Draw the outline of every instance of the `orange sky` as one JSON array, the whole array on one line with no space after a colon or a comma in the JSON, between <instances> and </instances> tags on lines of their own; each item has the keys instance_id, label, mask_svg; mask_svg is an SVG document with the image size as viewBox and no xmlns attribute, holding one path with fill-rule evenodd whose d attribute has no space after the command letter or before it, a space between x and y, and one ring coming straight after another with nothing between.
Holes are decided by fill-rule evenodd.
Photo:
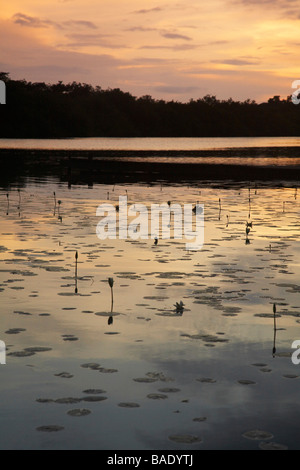
<instances>
[{"instance_id":1,"label":"orange sky","mask_svg":"<svg viewBox=\"0 0 300 470\"><path fill-rule=\"evenodd\" d=\"M197 99L207 94L215 95L220 99L254 99L259 102L280 94L284 99L294 91L291 87L293 81L300 78L299 46L300 14L300 0L212 0L208 2L197 0L168 0L160 2L149 0L46 0L12 0L1 6L0 23L2 42L0 61L0 70L10 72L11 78L52 83L61 80L65 82L78 81L100 86L105 89L117 87L136 96L149 95L167 100L187 101L191 98Z\"/></svg>"}]
</instances>

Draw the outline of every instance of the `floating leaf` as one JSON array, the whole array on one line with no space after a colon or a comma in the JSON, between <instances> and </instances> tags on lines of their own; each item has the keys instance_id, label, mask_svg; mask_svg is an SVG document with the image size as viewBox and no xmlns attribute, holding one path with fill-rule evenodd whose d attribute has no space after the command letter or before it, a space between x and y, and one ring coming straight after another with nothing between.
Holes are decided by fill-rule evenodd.
<instances>
[{"instance_id":1,"label":"floating leaf","mask_svg":"<svg viewBox=\"0 0 300 470\"><path fill-rule=\"evenodd\" d=\"M67 412L68 415L76 417L85 416L91 413L91 411L87 409L72 409Z\"/></svg>"},{"instance_id":2,"label":"floating leaf","mask_svg":"<svg viewBox=\"0 0 300 470\"><path fill-rule=\"evenodd\" d=\"M249 385L257 383L255 382L250 380L242 379L237 381L239 382L238 383L245 385Z\"/></svg>"},{"instance_id":3,"label":"floating leaf","mask_svg":"<svg viewBox=\"0 0 300 470\"><path fill-rule=\"evenodd\" d=\"M147 398L159 400L161 399L165 399L169 397L168 396L164 394L151 393L153 394L149 394L148 393Z\"/></svg>"},{"instance_id":4,"label":"floating leaf","mask_svg":"<svg viewBox=\"0 0 300 470\"><path fill-rule=\"evenodd\" d=\"M36 429L41 432L56 432L64 429L64 427L63 426L55 425L45 425L43 426L37 427Z\"/></svg>"},{"instance_id":5,"label":"floating leaf","mask_svg":"<svg viewBox=\"0 0 300 470\"><path fill-rule=\"evenodd\" d=\"M190 435L172 435L168 437L170 438L169 439L175 442L179 443L192 444L197 442L201 442L201 440L198 436Z\"/></svg>"},{"instance_id":6,"label":"floating leaf","mask_svg":"<svg viewBox=\"0 0 300 470\"><path fill-rule=\"evenodd\" d=\"M274 436L270 433L262 430L251 430L242 434L244 438L255 440L259 440L272 439L273 437Z\"/></svg>"},{"instance_id":7,"label":"floating leaf","mask_svg":"<svg viewBox=\"0 0 300 470\"><path fill-rule=\"evenodd\" d=\"M130 402L122 402L117 405L120 407L131 408L135 408L140 407L140 405L136 403Z\"/></svg>"},{"instance_id":8,"label":"floating leaf","mask_svg":"<svg viewBox=\"0 0 300 470\"><path fill-rule=\"evenodd\" d=\"M272 442L262 442L259 444L259 448L263 450L288 450L288 447L284 445L278 443Z\"/></svg>"}]
</instances>

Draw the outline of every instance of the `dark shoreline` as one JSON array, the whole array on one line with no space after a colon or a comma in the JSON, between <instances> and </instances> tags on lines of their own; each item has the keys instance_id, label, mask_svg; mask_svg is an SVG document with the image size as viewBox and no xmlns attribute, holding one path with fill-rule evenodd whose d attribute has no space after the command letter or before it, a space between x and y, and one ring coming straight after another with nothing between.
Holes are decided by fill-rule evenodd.
<instances>
[{"instance_id":1,"label":"dark shoreline","mask_svg":"<svg viewBox=\"0 0 300 470\"><path fill-rule=\"evenodd\" d=\"M35 156L41 159L50 158L69 158L70 155L73 158L101 158L105 157L112 158L126 158L134 156L139 156L143 158L150 157L208 157L206 158L214 157L261 158L300 158L300 146L277 146L272 147L241 147L219 148L191 150L181 149L176 150L168 149L164 150L158 149L148 150L104 149L58 149L28 148L0 148L0 160L4 157L13 157L17 158L21 157L31 158Z\"/></svg>"},{"instance_id":2,"label":"dark shoreline","mask_svg":"<svg viewBox=\"0 0 300 470\"><path fill-rule=\"evenodd\" d=\"M168 183L216 181L222 182L226 181L271 182L278 184L286 182L295 186L300 180L300 159L298 164L281 164L279 158L300 158L300 147L276 147L260 148L254 148L188 151L184 150L144 150L140 151L114 150L55 150L33 149L0 149L0 159L2 170L0 180L1 185L6 186L18 181L25 176L53 176L70 184L86 184L91 185L95 183L114 184L127 183L156 183L163 182ZM247 158L269 158L271 163L262 165L247 164ZM185 163L181 160L184 156L188 157L208 157L205 162L197 163L196 158L194 162ZM239 158L239 163L227 163L223 161L228 157ZM219 157L223 159L222 164L214 163L209 161L210 157ZM152 157L158 157L155 162L146 159ZM169 157L171 161L162 161L163 157ZM244 157L245 163L240 162Z\"/></svg>"}]
</instances>

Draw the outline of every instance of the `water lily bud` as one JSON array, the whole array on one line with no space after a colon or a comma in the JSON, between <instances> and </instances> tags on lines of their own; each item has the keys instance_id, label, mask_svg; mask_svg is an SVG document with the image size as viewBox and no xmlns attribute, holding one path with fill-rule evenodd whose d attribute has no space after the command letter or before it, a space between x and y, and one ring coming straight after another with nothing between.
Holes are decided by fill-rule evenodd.
<instances>
[{"instance_id":1,"label":"water lily bud","mask_svg":"<svg viewBox=\"0 0 300 470\"><path fill-rule=\"evenodd\" d=\"M114 281L113 278L108 278L108 282L110 287L112 288L113 286Z\"/></svg>"}]
</instances>

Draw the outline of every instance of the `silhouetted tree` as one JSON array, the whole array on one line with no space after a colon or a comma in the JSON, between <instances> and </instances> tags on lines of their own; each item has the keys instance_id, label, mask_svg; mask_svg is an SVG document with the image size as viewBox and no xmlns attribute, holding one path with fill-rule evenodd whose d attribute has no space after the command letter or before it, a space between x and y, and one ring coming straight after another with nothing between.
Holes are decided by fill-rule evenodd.
<instances>
[{"instance_id":1,"label":"silhouetted tree","mask_svg":"<svg viewBox=\"0 0 300 470\"><path fill-rule=\"evenodd\" d=\"M147 95L138 98L117 88L104 90L99 86L94 87L90 84L74 82L64 84L61 80L54 84L11 79L8 72L0 72L0 80L5 81L7 92L6 105L1 107L0 138L45 138L113 136L118 137L152 137L259 136L300 136L300 106L294 105L290 95L285 100L276 95L264 103L258 104L249 98L243 102L232 100L219 100L215 95L209 95L183 103L176 101L157 100Z\"/></svg>"}]
</instances>

